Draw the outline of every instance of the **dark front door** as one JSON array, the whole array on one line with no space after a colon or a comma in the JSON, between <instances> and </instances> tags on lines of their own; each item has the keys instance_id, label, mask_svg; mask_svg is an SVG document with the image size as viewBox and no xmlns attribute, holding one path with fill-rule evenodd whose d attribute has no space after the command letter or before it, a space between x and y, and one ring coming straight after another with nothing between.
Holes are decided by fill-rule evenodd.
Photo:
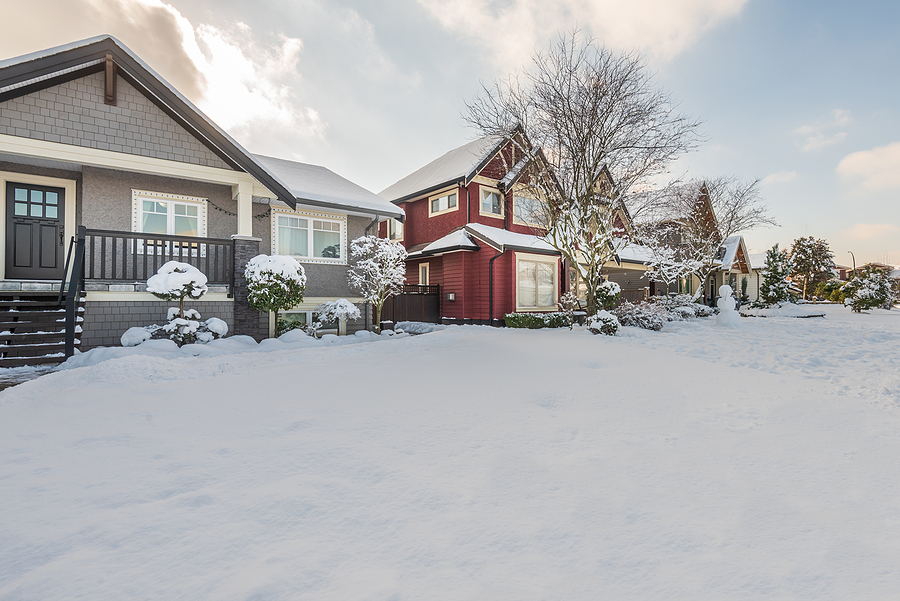
<instances>
[{"instance_id":1,"label":"dark front door","mask_svg":"<svg viewBox=\"0 0 900 601\"><path fill-rule=\"evenodd\" d=\"M60 188L22 184L9 182L6 191L6 279L60 279L64 277L64 190Z\"/></svg>"}]
</instances>

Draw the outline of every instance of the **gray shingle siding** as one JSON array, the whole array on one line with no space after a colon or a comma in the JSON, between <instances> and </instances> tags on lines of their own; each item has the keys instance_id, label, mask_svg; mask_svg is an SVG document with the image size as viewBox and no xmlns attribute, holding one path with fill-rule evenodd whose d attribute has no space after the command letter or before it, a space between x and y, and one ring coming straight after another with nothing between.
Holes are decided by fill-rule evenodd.
<instances>
[{"instance_id":1,"label":"gray shingle siding","mask_svg":"<svg viewBox=\"0 0 900 601\"><path fill-rule=\"evenodd\" d=\"M212 167L231 169L224 161L120 76L117 85L117 106L104 105L104 77L101 72L0 103L0 133L35 139Z\"/></svg>"},{"instance_id":2,"label":"gray shingle siding","mask_svg":"<svg viewBox=\"0 0 900 601\"><path fill-rule=\"evenodd\" d=\"M121 335L130 327L166 323L167 309L178 304L161 301L88 301L85 305L81 350L86 350L99 346L120 346ZM186 303L186 309L195 309L201 312L202 319L217 317L228 323L230 336L234 326L234 303L230 301L200 301Z\"/></svg>"}]
</instances>

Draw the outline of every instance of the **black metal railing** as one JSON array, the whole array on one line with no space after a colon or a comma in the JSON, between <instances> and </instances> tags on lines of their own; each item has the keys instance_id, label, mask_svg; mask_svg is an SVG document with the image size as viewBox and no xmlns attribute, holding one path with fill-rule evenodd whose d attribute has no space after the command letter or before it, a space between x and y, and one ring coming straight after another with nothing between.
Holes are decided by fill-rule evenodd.
<instances>
[{"instance_id":1,"label":"black metal railing","mask_svg":"<svg viewBox=\"0 0 900 601\"><path fill-rule=\"evenodd\" d=\"M76 237L72 238L67 255L65 268L59 291L58 304L62 304L63 295L65 291L65 354L67 358L74 355L76 330L77 326L77 310L84 283L84 265L86 228L79 225ZM66 289L66 273L69 277L68 286Z\"/></svg>"},{"instance_id":2,"label":"black metal railing","mask_svg":"<svg viewBox=\"0 0 900 601\"><path fill-rule=\"evenodd\" d=\"M85 276L87 280L143 282L156 273L161 266L172 260L190 264L205 274L210 285L229 285L229 292L233 292L234 276L234 240L100 230L86 230L85 265Z\"/></svg>"}]
</instances>

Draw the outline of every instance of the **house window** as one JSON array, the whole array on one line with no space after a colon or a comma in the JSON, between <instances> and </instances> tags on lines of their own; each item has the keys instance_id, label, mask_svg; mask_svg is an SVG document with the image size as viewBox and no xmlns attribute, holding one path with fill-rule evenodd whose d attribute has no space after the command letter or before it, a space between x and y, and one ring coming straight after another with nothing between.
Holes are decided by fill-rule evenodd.
<instances>
[{"instance_id":1,"label":"house window","mask_svg":"<svg viewBox=\"0 0 900 601\"><path fill-rule=\"evenodd\" d=\"M419 266L419 285L425 286L429 285L429 263L421 263Z\"/></svg>"},{"instance_id":2,"label":"house window","mask_svg":"<svg viewBox=\"0 0 900 601\"><path fill-rule=\"evenodd\" d=\"M555 260L551 262L538 260L519 259L517 263L517 304L519 308L530 309L551 309L556 308L557 301L556 296L556 272L557 264Z\"/></svg>"},{"instance_id":3,"label":"house window","mask_svg":"<svg viewBox=\"0 0 900 601\"><path fill-rule=\"evenodd\" d=\"M274 233L274 247L277 254L287 255L300 258L317 259L344 259L343 240L345 223L341 220L319 218L312 214L295 214L279 212L275 214Z\"/></svg>"},{"instance_id":4,"label":"house window","mask_svg":"<svg viewBox=\"0 0 900 601\"><path fill-rule=\"evenodd\" d=\"M398 220L392 218L388 220L387 228L388 226L388 236L390 240L394 241L398 241L403 239L403 223Z\"/></svg>"},{"instance_id":5,"label":"house window","mask_svg":"<svg viewBox=\"0 0 900 601\"><path fill-rule=\"evenodd\" d=\"M457 192L447 193L430 199L430 215L434 215L454 210L458 207L457 196Z\"/></svg>"},{"instance_id":6,"label":"house window","mask_svg":"<svg viewBox=\"0 0 900 601\"><path fill-rule=\"evenodd\" d=\"M172 235L194 237L206 237L206 200L184 196L149 192L133 191L133 231L138 232L163 235Z\"/></svg>"},{"instance_id":7,"label":"house window","mask_svg":"<svg viewBox=\"0 0 900 601\"><path fill-rule=\"evenodd\" d=\"M499 191L485 188L481 188L481 213L489 215L499 216L503 216L503 207Z\"/></svg>"},{"instance_id":8,"label":"house window","mask_svg":"<svg viewBox=\"0 0 900 601\"><path fill-rule=\"evenodd\" d=\"M514 196L514 221L522 224L531 225L541 224L544 222L543 205L541 201L525 195L516 193Z\"/></svg>"}]
</instances>

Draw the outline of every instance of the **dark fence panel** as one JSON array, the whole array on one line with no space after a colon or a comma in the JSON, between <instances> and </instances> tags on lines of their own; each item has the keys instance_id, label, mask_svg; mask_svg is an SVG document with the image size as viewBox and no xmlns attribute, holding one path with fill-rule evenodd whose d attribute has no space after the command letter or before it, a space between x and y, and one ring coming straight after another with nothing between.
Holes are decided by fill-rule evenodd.
<instances>
[{"instance_id":1,"label":"dark fence panel","mask_svg":"<svg viewBox=\"0 0 900 601\"><path fill-rule=\"evenodd\" d=\"M405 285L402 292L387 299L384 304L382 311L381 320L394 322L409 321L436 323L440 322L440 291L439 286L427 286ZM373 321L375 316L373 311Z\"/></svg>"},{"instance_id":2,"label":"dark fence panel","mask_svg":"<svg viewBox=\"0 0 900 601\"><path fill-rule=\"evenodd\" d=\"M84 266L85 280L96 280L138 282L145 281L167 262L173 260L189 264L197 268L206 275L209 284L231 286L233 282L234 245L232 240L110 231L88 229L86 233Z\"/></svg>"}]
</instances>

